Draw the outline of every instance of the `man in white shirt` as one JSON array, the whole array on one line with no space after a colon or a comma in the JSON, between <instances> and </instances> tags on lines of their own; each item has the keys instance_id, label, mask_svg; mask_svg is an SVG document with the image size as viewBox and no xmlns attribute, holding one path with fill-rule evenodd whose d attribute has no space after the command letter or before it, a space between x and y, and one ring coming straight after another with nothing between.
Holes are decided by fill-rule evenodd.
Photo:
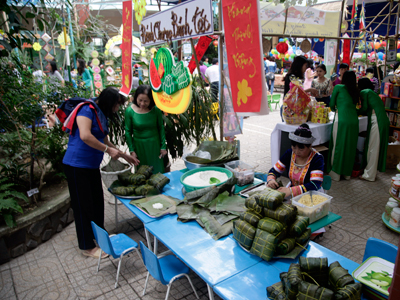
<instances>
[{"instance_id":1,"label":"man in white shirt","mask_svg":"<svg viewBox=\"0 0 400 300\"><path fill-rule=\"evenodd\" d=\"M210 85L210 89L213 102L218 102L219 85L220 77L219 69L218 64L218 58L213 58L212 62L212 66L208 67L205 73L206 79L206 80Z\"/></svg>"},{"instance_id":2,"label":"man in white shirt","mask_svg":"<svg viewBox=\"0 0 400 300\"><path fill-rule=\"evenodd\" d=\"M140 85L139 82L138 73L135 69L133 73L132 84L132 90L136 90L139 86Z\"/></svg>"}]
</instances>

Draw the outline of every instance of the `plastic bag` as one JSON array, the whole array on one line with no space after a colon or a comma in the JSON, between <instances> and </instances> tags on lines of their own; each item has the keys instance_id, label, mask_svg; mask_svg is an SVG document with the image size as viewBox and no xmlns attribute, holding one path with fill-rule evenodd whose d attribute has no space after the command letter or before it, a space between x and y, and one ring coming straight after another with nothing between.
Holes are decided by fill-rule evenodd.
<instances>
[{"instance_id":1,"label":"plastic bag","mask_svg":"<svg viewBox=\"0 0 400 300\"><path fill-rule=\"evenodd\" d=\"M209 152L205 151L198 150L194 155L194 156L206 159L210 159L211 161L211 154Z\"/></svg>"}]
</instances>

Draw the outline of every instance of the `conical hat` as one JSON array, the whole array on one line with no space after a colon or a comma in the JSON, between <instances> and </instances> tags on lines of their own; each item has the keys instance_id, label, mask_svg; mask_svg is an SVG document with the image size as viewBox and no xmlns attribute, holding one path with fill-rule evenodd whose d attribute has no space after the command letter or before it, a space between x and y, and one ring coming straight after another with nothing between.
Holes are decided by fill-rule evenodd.
<instances>
[{"instance_id":1,"label":"conical hat","mask_svg":"<svg viewBox=\"0 0 400 300\"><path fill-rule=\"evenodd\" d=\"M309 40L305 39L306 40L303 40L300 46L300 49L305 53L309 52L311 49L311 42L310 44Z\"/></svg>"}]
</instances>

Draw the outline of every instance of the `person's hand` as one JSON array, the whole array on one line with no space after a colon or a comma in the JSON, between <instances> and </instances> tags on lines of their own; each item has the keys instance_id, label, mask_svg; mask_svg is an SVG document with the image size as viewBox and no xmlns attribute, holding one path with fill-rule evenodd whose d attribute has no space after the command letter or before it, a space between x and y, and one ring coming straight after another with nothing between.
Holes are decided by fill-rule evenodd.
<instances>
[{"instance_id":1,"label":"person's hand","mask_svg":"<svg viewBox=\"0 0 400 300\"><path fill-rule=\"evenodd\" d=\"M281 187L277 190L280 192L285 193L285 198L291 196L291 189L287 187Z\"/></svg>"},{"instance_id":2,"label":"person's hand","mask_svg":"<svg viewBox=\"0 0 400 300\"><path fill-rule=\"evenodd\" d=\"M130 151L130 155L134 158L137 159L137 154L133 151L131 153Z\"/></svg>"},{"instance_id":3,"label":"person's hand","mask_svg":"<svg viewBox=\"0 0 400 300\"><path fill-rule=\"evenodd\" d=\"M275 179L271 179L270 181L269 179L267 186L270 188L275 189L279 188L279 184L277 183Z\"/></svg>"},{"instance_id":4,"label":"person's hand","mask_svg":"<svg viewBox=\"0 0 400 300\"><path fill-rule=\"evenodd\" d=\"M140 162L137 158L136 153L134 158L134 156L123 153L122 158L124 158L129 164L137 166Z\"/></svg>"},{"instance_id":5,"label":"person's hand","mask_svg":"<svg viewBox=\"0 0 400 300\"><path fill-rule=\"evenodd\" d=\"M118 149L110 147L109 146L106 152L107 153L110 155L113 160L117 160L120 156L121 158L121 153Z\"/></svg>"},{"instance_id":6,"label":"person's hand","mask_svg":"<svg viewBox=\"0 0 400 300\"><path fill-rule=\"evenodd\" d=\"M161 149L160 152L160 156L163 157L167 155L167 150Z\"/></svg>"},{"instance_id":7,"label":"person's hand","mask_svg":"<svg viewBox=\"0 0 400 300\"><path fill-rule=\"evenodd\" d=\"M318 95L318 90L314 88L308 88L310 89L306 89L305 92L310 94L315 97Z\"/></svg>"}]
</instances>

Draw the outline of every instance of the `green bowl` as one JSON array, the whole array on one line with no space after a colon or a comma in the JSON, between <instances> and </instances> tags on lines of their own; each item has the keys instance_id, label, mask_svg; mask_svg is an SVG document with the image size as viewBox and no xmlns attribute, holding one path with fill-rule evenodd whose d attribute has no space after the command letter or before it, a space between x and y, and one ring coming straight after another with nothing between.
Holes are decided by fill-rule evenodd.
<instances>
[{"instance_id":1,"label":"green bowl","mask_svg":"<svg viewBox=\"0 0 400 300\"><path fill-rule=\"evenodd\" d=\"M214 185L218 186L223 184L233 176L233 174L230 170L220 167L201 167L203 168L199 168L191 170L183 174L180 179L181 184L185 187L186 192L190 192L196 190L201 189ZM203 171L216 171L224 173L228 176L228 179L218 184L212 184L204 186L193 186L186 184L183 182L185 178L198 172L202 172Z\"/></svg>"}]
</instances>

